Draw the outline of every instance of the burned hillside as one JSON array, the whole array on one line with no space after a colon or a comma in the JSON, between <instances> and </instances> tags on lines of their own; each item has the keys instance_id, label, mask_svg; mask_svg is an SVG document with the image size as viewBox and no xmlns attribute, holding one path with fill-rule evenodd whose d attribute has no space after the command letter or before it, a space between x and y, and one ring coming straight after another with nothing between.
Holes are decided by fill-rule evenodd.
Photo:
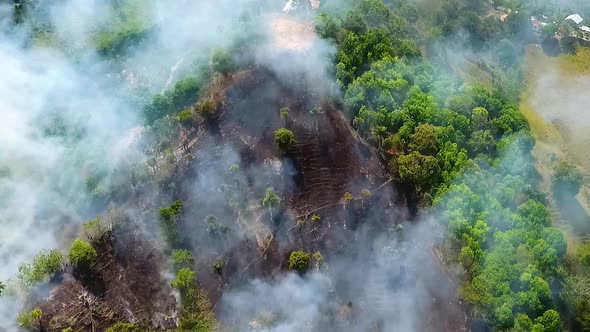
<instances>
[{"instance_id":1,"label":"burned hillside","mask_svg":"<svg viewBox=\"0 0 590 332\"><path fill-rule=\"evenodd\" d=\"M318 97L317 88L303 79L286 83L275 73L261 66L229 77L221 78L225 83L217 85L203 100L216 104L216 116L214 121L204 120L199 128L186 135L191 144L183 153L191 158L179 171L182 184L175 197L183 200L186 210L182 218L186 241L191 243L200 263L209 265L200 267L196 271L209 271L220 261L224 262L222 285L229 279L239 277L245 279L286 269L286 255L296 247L335 254L344 250L353 238L355 229L366 223L376 234L407 218L405 204L396 191L387 172L387 165L375 149L362 140L337 109L338 105L331 100ZM275 142L274 131L283 127L293 131L296 142L286 151L281 151ZM280 207L263 207L262 200L268 187L273 189L281 200ZM373 217L374 210L384 211L379 219ZM200 280L211 278L208 273L204 273ZM196 179L195 183L181 179ZM196 112L203 105L195 105Z\"/></svg>"},{"instance_id":2,"label":"burned hillside","mask_svg":"<svg viewBox=\"0 0 590 332\"><path fill-rule=\"evenodd\" d=\"M587 174L563 152L535 160L539 124L520 110L522 85L530 83L522 69L530 43L570 35L561 14L584 10L542 1L520 5L522 1L452 0L361 0L297 1L244 0L188 1L142 0L92 1L64 0L56 1L16 0L0 7L0 59L3 64L0 99L3 124L0 142L0 331L210 332L259 331L275 332L500 331L590 331L590 245L559 226L567 214L555 214L551 189L565 189L563 200L587 201ZM538 89L569 95L554 79ZM571 38L561 38L562 51L577 51ZM566 58L579 66L587 51ZM524 90L525 100L539 97Z\"/></svg>"},{"instance_id":3,"label":"burned hillside","mask_svg":"<svg viewBox=\"0 0 590 332\"><path fill-rule=\"evenodd\" d=\"M35 304L44 314L38 324L43 331L58 331L70 327L77 331L103 331L119 322L134 322L141 326L166 330L176 327L179 308L181 304L163 276L161 268L165 263L165 258L159 246L145 238L144 234L137 229L137 220L126 218L115 221L111 224L99 224L99 219L93 226L92 244L98 254L92 265L84 268L73 264L66 269L60 277L61 281L50 293L47 299Z\"/></svg>"}]
</instances>

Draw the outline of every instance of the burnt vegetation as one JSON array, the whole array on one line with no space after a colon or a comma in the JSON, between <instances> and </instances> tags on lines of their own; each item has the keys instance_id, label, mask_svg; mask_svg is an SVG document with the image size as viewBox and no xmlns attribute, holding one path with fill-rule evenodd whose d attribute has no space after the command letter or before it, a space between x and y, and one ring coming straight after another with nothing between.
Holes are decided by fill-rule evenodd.
<instances>
[{"instance_id":1,"label":"burnt vegetation","mask_svg":"<svg viewBox=\"0 0 590 332\"><path fill-rule=\"evenodd\" d=\"M225 294L249 284L252 280L273 281L292 272L305 281L317 272L332 280L333 294L321 320L310 322L310 331L393 331L390 318L379 314L384 292L401 295L405 289L419 289L422 297L414 328L421 331L590 331L590 256L587 244L568 257L568 244L560 230L552 226L550 209L530 152L536 143L518 106L521 75L520 64L525 44L547 37L530 30L530 14L541 10L538 5L523 6L501 21L488 1L439 0L435 6L408 0L358 0L346 10L334 10L330 0L314 19L317 34L335 48L327 79L298 69L277 70L276 64L256 61L256 43L249 44L238 38L228 48L211 52L208 63L143 104L143 145L146 161L132 170L121 187L102 189L94 205L102 216L81 226L66 258L57 250L43 252L19 269L20 282L28 289L49 288L47 296L32 296L18 322L23 329L46 331L239 331L249 329L237 318L218 321L215 314ZM478 66L492 77L491 84L467 84L458 76L440 44L454 43L460 30L465 33L469 57L482 55ZM96 47L101 56L118 59L139 48L155 27L147 26L129 30L127 34L102 34ZM574 166L563 162L555 170L554 188L564 202L579 193L582 175ZM14 22L22 25L38 8L33 1L14 2ZM434 222L428 237L411 239L404 228ZM282 318L255 319L251 321L270 328ZM248 24L243 22L246 36L259 39ZM108 200L115 209L101 213ZM295 59L306 57L296 52L285 56ZM51 27L38 22L45 33L51 33ZM407 254L419 261L409 263ZM91 181L95 194L99 185Z\"/></svg>"}]
</instances>

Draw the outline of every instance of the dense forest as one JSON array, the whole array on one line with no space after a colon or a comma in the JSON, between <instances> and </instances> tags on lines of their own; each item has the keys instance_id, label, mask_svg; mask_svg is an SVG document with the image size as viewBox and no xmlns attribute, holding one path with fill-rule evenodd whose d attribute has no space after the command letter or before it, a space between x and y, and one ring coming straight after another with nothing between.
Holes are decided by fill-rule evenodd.
<instances>
[{"instance_id":1,"label":"dense forest","mask_svg":"<svg viewBox=\"0 0 590 332\"><path fill-rule=\"evenodd\" d=\"M548 192L532 151L538 143L520 106L525 83L523 65L532 44L555 57L589 46L564 18L573 13L590 18L587 1L388 0L271 1L251 0L203 3L129 0L94 0L87 4L74 0L14 0L0 8L0 56L7 82L0 84L0 110L7 121L0 135L0 222L4 228L0 241L0 318L0 331L285 331L590 331L590 242L572 240L556 223L552 200L576 200L586 172L567 160L557 160ZM540 29L530 22L543 19Z\"/></svg>"}]
</instances>

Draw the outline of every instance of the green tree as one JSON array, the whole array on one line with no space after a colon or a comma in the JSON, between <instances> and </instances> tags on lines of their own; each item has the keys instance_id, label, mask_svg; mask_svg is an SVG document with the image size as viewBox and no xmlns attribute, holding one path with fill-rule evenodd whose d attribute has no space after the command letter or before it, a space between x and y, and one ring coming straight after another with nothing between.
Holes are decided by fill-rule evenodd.
<instances>
[{"instance_id":1,"label":"green tree","mask_svg":"<svg viewBox=\"0 0 590 332\"><path fill-rule=\"evenodd\" d=\"M293 132L285 128L282 128L277 130L274 134L275 140L280 149L284 151L285 152L289 150L296 142Z\"/></svg>"},{"instance_id":2,"label":"green tree","mask_svg":"<svg viewBox=\"0 0 590 332\"><path fill-rule=\"evenodd\" d=\"M548 208L543 204L539 202L530 199L518 207L517 215L515 217L516 221L522 222L524 227L540 226L544 227L550 225L550 212Z\"/></svg>"},{"instance_id":3,"label":"green tree","mask_svg":"<svg viewBox=\"0 0 590 332\"><path fill-rule=\"evenodd\" d=\"M515 318L514 326L511 332L530 332L532 328L533 324L532 320L526 315L521 313L518 313Z\"/></svg>"},{"instance_id":4,"label":"green tree","mask_svg":"<svg viewBox=\"0 0 590 332\"><path fill-rule=\"evenodd\" d=\"M421 124L416 127L414 134L413 133L409 147L410 149L418 152L423 155L427 156L433 156L437 154L439 150L440 146L440 132L439 128L429 124Z\"/></svg>"},{"instance_id":5,"label":"green tree","mask_svg":"<svg viewBox=\"0 0 590 332\"><path fill-rule=\"evenodd\" d=\"M182 269L183 268L191 268L194 263L194 262L191 251L183 249L179 249L181 250L173 250L171 257L173 267L178 270Z\"/></svg>"},{"instance_id":6,"label":"green tree","mask_svg":"<svg viewBox=\"0 0 590 332\"><path fill-rule=\"evenodd\" d=\"M237 67L235 63L232 55L229 51L225 50L219 50L214 53L212 60L212 67L214 71L224 74L228 74L236 70Z\"/></svg>"},{"instance_id":7,"label":"green tree","mask_svg":"<svg viewBox=\"0 0 590 332\"><path fill-rule=\"evenodd\" d=\"M440 173L440 168L438 164L438 160L432 156L425 156L416 151L415 151L407 155L400 155L398 158L398 164L400 180L417 188L417 191L424 193L426 192L438 184Z\"/></svg>"},{"instance_id":8,"label":"green tree","mask_svg":"<svg viewBox=\"0 0 590 332\"><path fill-rule=\"evenodd\" d=\"M558 165L554 167L554 189L562 190L572 195L576 195L579 191L582 183L583 177L582 173L578 170L576 166L566 161L561 161Z\"/></svg>"},{"instance_id":9,"label":"green tree","mask_svg":"<svg viewBox=\"0 0 590 332\"><path fill-rule=\"evenodd\" d=\"M31 264L24 264L19 267L18 274L19 278L27 288L43 282L49 281L49 279L55 275L55 273L63 267L63 257L57 250L52 250L50 251L43 252L35 256Z\"/></svg>"},{"instance_id":10,"label":"green tree","mask_svg":"<svg viewBox=\"0 0 590 332\"><path fill-rule=\"evenodd\" d=\"M74 241L74 242L70 250L69 255L70 264L71 263L77 266L89 266L97 257L97 253L91 244L82 240L79 238Z\"/></svg>"},{"instance_id":11,"label":"green tree","mask_svg":"<svg viewBox=\"0 0 590 332\"><path fill-rule=\"evenodd\" d=\"M178 271L175 280L171 281L171 286L178 289L180 291L182 303L182 308L180 313L178 331L187 332L212 332L215 324L215 318L208 300L206 292L198 288L196 278L196 274L191 270L187 268L183 268Z\"/></svg>"},{"instance_id":12,"label":"green tree","mask_svg":"<svg viewBox=\"0 0 590 332\"><path fill-rule=\"evenodd\" d=\"M151 103L146 106L143 110L146 124L151 125L157 120L169 114L171 110L172 106L171 100L168 96L161 94L157 94L153 99Z\"/></svg>"},{"instance_id":13,"label":"green tree","mask_svg":"<svg viewBox=\"0 0 590 332\"><path fill-rule=\"evenodd\" d=\"M558 312L552 309L551 309L544 312L542 316L538 317L535 321L535 325L538 324L543 327L543 332L561 332L563 324L560 316Z\"/></svg>"},{"instance_id":14,"label":"green tree","mask_svg":"<svg viewBox=\"0 0 590 332\"><path fill-rule=\"evenodd\" d=\"M176 111L185 108L189 106L197 100L200 87L199 81L195 77L190 77L180 81L175 84L174 88L171 93L170 101Z\"/></svg>"},{"instance_id":15,"label":"green tree","mask_svg":"<svg viewBox=\"0 0 590 332\"><path fill-rule=\"evenodd\" d=\"M485 108L481 107L476 107L478 108L473 109L471 120L471 125L473 133L474 132L480 130L484 130L489 129L489 114L487 110Z\"/></svg>"},{"instance_id":16,"label":"green tree","mask_svg":"<svg viewBox=\"0 0 590 332\"><path fill-rule=\"evenodd\" d=\"M333 16L326 13L322 13L317 16L315 27L316 25L316 31L321 38L328 39L336 39L338 32L339 28L337 23Z\"/></svg>"},{"instance_id":17,"label":"green tree","mask_svg":"<svg viewBox=\"0 0 590 332\"><path fill-rule=\"evenodd\" d=\"M185 127L191 127L192 125L192 114L191 110L187 108L188 109L184 109L182 112L181 111L177 117L177 120Z\"/></svg>"},{"instance_id":18,"label":"green tree","mask_svg":"<svg viewBox=\"0 0 590 332\"><path fill-rule=\"evenodd\" d=\"M540 35L542 39L553 38L557 32L559 27L556 23L548 23L540 28L539 31Z\"/></svg>"},{"instance_id":19,"label":"green tree","mask_svg":"<svg viewBox=\"0 0 590 332\"><path fill-rule=\"evenodd\" d=\"M496 142L490 130L480 130L472 133L471 137L468 141L468 146L473 155L483 154L487 155L491 155L495 150L495 146Z\"/></svg>"},{"instance_id":20,"label":"green tree","mask_svg":"<svg viewBox=\"0 0 590 332\"><path fill-rule=\"evenodd\" d=\"M311 258L310 254L301 250L295 250L297 251L292 251L289 258L289 266L290 268L298 271L303 272L308 268Z\"/></svg>"}]
</instances>

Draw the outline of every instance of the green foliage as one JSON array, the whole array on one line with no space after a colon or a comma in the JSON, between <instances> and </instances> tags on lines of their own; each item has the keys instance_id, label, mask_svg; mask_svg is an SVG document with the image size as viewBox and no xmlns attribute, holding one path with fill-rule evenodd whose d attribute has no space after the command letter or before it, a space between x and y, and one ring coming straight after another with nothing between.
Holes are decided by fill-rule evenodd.
<instances>
[{"instance_id":1,"label":"green foliage","mask_svg":"<svg viewBox=\"0 0 590 332\"><path fill-rule=\"evenodd\" d=\"M282 128L277 130L274 134L275 140L280 149L285 152L289 150L296 142L293 132L285 128Z\"/></svg>"},{"instance_id":2,"label":"green foliage","mask_svg":"<svg viewBox=\"0 0 590 332\"><path fill-rule=\"evenodd\" d=\"M69 262L77 266L89 266L97 257L97 253L91 244L84 241L78 238L74 242L70 250L69 255Z\"/></svg>"},{"instance_id":3,"label":"green foliage","mask_svg":"<svg viewBox=\"0 0 590 332\"><path fill-rule=\"evenodd\" d=\"M539 317L535 320L535 326L533 326L533 331L554 332L561 332L563 323L560 316L558 312L552 309L550 309L543 313L543 315ZM536 325L542 326L535 328Z\"/></svg>"},{"instance_id":4,"label":"green foliage","mask_svg":"<svg viewBox=\"0 0 590 332\"><path fill-rule=\"evenodd\" d=\"M199 106L200 113L205 119L209 120L213 120L215 117L217 112L217 108L213 100L207 100L202 103L200 107Z\"/></svg>"},{"instance_id":5,"label":"green foliage","mask_svg":"<svg viewBox=\"0 0 590 332\"><path fill-rule=\"evenodd\" d=\"M564 191L572 195L576 195L579 191L582 183L583 177L582 173L578 170L576 166L566 161L562 161L557 165L555 166L554 171L553 184L555 189Z\"/></svg>"},{"instance_id":6,"label":"green foliage","mask_svg":"<svg viewBox=\"0 0 590 332\"><path fill-rule=\"evenodd\" d=\"M405 183L411 185L416 188L419 193L424 193L428 191L439 182L440 175L441 171L438 162L436 158L432 156L425 156L418 152L415 151L408 155L400 155L397 161L398 163L400 180Z\"/></svg>"},{"instance_id":7,"label":"green foliage","mask_svg":"<svg viewBox=\"0 0 590 332\"><path fill-rule=\"evenodd\" d=\"M35 256L31 264L24 264L19 267L18 276L22 283L27 287L31 287L43 282L47 282L52 277L62 268L64 260L62 255L57 250L52 250L50 251L43 252Z\"/></svg>"},{"instance_id":8,"label":"green foliage","mask_svg":"<svg viewBox=\"0 0 590 332\"><path fill-rule=\"evenodd\" d=\"M92 240L101 237L106 231L106 230L101 223L101 221L100 217L95 218L95 219L88 221L82 225L82 231L83 233L87 238Z\"/></svg>"},{"instance_id":9,"label":"green foliage","mask_svg":"<svg viewBox=\"0 0 590 332\"><path fill-rule=\"evenodd\" d=\"M180 240L180 236L179 232L177 228L177 223L183 211L183 204L181 200L177 200L172 203L170 207L166 208L162 208L158 210L158 214L161 225L165 235L166 235L168 243L170 246L174 247L178 245Z\"/></svg>"},{"instance_id":10,"label":"green foliage","mask_svg":"<svg viewBox=\"0 0 590 332\"><path fill-rule=\"evenodd\" d=\"M186 109L179 113L179 114L177 117L177 119L182 125L186 127L190 127L192 124L192 113L190 109Z\"/></svg>"},{"instance_id":11,"label":"green foliage","mask_svg":"<svg viewBox=\"0 0 590 332\"><path fill-rule=\"evenodd\" d=\"M174 111L184 109L189 106L193 103L198 99L198 94L200 90L200 83L198 79L194 77L189 77L179 81L175 84L174 88L170 93L170 100Z\"/></svg>"},{"instance_id":12,"label":"green foliage","mask_svg":"<svg viewBox=\"0 0 590 332\"><path fill-rule=\"evenodd\" d=\"M428 155L433 156L437 154L440 148L440 132L439 128L429 124L422 124L417 126L414 133L411 138L409 148L423 155Z\"/></svg>"},{"instance_id":13,"label":"green foliage","mask_svg":"<svg viewBox=\"0 0 590 332\"><path fill-rule=\"evenodd\" d=\"M343 198L345 206L346 205L350 203L354 198L354 196L349 192L345 192Z\"/></svg>"},{"instance_id":14,"label":"green foliage","mask_svg":"<svg viewBox=\"0 0 590 332\"><path fill-rule=\"evenodd\" d=\"M190 289L196 285L195 276L195 274L191 269L187 268L182 268L184 269L180 269L177 273L176 279L171 282L171 286L174 288L180 289L182 290L186 290Z\"/></svg>"},{"instance_id":15,"label":"green foliage","mask_svg":"<svg viewBox=\"0 0 590 332\"><path fill-rule=\"evenodd\" d=\"M40 323L42 315L42 313L41 309L37 308L28 313L19 314L17 318L17 323L20 327L28 329L37 329L40 327Z\"/></svg>"},{"instance_id":16,"label":"green foliage","mask_svg":"<svg viewBox=\"0 0 590 332\"><path fill-rule=\"evenodd\" d=\"M267 188L265 194L265 195L262 200L262 206L266 208L271 208L269 209L275 208L279 206L281 200L279 196L275 193L273 188Z\"/></svg>"},{"instance_id":17,"label":"green foliage","mask_svg":"<svg viewBox=\"0 0 590 332\"><path fill-rule=\"evenodd\" d=\"M281 108L279 114L280 112L280 116L282 120L286 119L289 115L289 111L290 112L289 108L283 107L285 108Z\"/></svg>"},{"instance_id":18,"label":"green foliage","mask_svg":"<svg viewBox=\"0 0 590 332\"><path fill-rule=\"evenodd\" d=\"M336 39L339 29L338 23L336 21L333 17L326 13L322 13L317 16L316 21L315 27L317 32L319 36L325 39Z\"/></svg>"},{"instance_id":19,"label":"green foliage","mask_svg":"<svg viewBox=\"0 0 590 332\"><path fill-rule=\"evenodd\" d=\"M67 328L62 329L62 331L60 332L74 332L73 329L74 328L69 327ZM113 332L111 331L107 329L107 331Z\"/></svg>"},{"instance_id":20,"label":"green foliage","mask_svg":"<svg viewBox=\"0 0 590 332\"><path fill-rule=\"evenodd\" d=\"M311 258L310 254L301 250L295 250L297 251L292 251L289 258L289 266L291 269L303 272L308 268Z\"/></svg>"},{"instance_id":21,"label":"green foliage","mask_svg":"<svg viewBox=\"0 0 590 332\"><path fill-rule=\"evenodd\" d=\"M143 332L145 331L136 325L131 323L117 323L106 330L106 332Z\"/></svg>"},{"instance_id":22,"label":"green foliage","mask_svg":"<svg viewBox=\"0 0 590 332\"><path fill-rule=\"evenodd\" d=\"M206 292L198 288L194 272L186 267L178 271L176 279L171 282L171 286L178 289L180 292L183 305L180 314L179 324L177 332L211 332L216 324L214 316Z\"/></svg>"},{"instance_id":23,"label":"green foliage","mask_svg":"<svg viewBox=\"0 0 590 332\"><path fill-rule=\"evenodd\" d=\"M167 95L159 94L153 97L153 99L151 103L144 107L143 111L146 122L146 124L151 125L157 120L167 115L171 112L172 104L170 99Z\"/></svg>"},{"instance_id":24,"label":"green foliage","mask_svg":"<svg viewBox=\"0 0 590 332\"><path fill-rule=\"evenodd\" d=\"M194 262L191 251L183 249L179 249L181 250L173 250L171 256L172 264L175 269L178 270L185 268L189 268L193 266Z\"/></svg>"},{"instance_id":25,"label":"green foliage","mask_svg":"<svg viewBox=\"0 0 590 332\"><path fill-rule=\"evenodd\" d=\"M225 50L219 50L214 53L212 60L212 69L217 72L224 74L228 74L236 70L237 68L232 55L229 51Z\"/></svg>"},{"instance_id":26,"label":"green foliage","mask_svg":"<svg viewBox=\"0 0 590 332\"><path fill-rule=\"evenodd\" d=\"M313 222L317 222L321 221L322 218L320 218L322 217L316 214L314 214L313 216L312 214L311 221Z\"/></svg>"},{"instance_id":27,"label":"green foliage","mask_svg":"<svg viewBox=\"0 0 590 332\"><path fill-rule=\"evenodd\" d=\"M165 92L165 93L155 95L150 103L143 108L143 111L146 124L153 125L158 120L170 115L171 116L176 113L184 110L198 99L200 88L200 83L198 79L194 77L189 77L176 83L173 89ZM185 111L183 118L187 120Z\"/></svg>"},{"instance_id":28,"label":"green foliage","mask_svg":"<svg viewBox=\"0 0 590 332\"><path fill-rule=\"evenodd\" d=\"M474 313L486 320L493 331L543 331L552 328L550 311L558 294L561 281L565 274L564 263L568 245L560 231L551 227L550 216L534 166L531 151L535 143L527 120L517 107L522 79L518 66L528 37L521 37L530 32L530 13L522 8L515 9L504 23L492 15L481 18L487 10L480 1L442 1L434 7L406 0L361 0L355 8L343 18L338 28L332 17L324 16L318 24L338 45L335 63L336 80L344 93L344 107L355 128L369 141L380 145L385 155L391 158L391 172L411 198L425 205L432 199L436 214L447 229L449 247L465 270L465 278L460 288L460 295L473 306ZM476 52L484 51L491 56L475 64L493 77L490 85L464 85L461 79L439 68L435 69L422 59L413 42L406 40L408 31L418 34L418 41L449 41L460 31L466 35L467 47ZM578 309L579 317L590 316L590 300L587 309ZM438 54L438 50L426 44L429 54ZM424 22L433 26L424 36ZM407 22L397 15L417 24L408 29ZM585 300L578 300L579 308L584 308Z\"/></svg>"}]
</instances>

